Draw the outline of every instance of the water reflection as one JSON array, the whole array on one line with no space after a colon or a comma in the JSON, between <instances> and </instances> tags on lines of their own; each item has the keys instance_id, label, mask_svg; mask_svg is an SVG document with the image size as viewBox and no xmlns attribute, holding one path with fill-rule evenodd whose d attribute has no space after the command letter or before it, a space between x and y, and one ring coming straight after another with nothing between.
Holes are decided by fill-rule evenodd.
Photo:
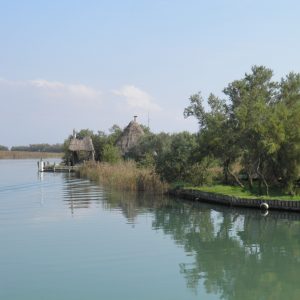
<instances>
[{"instance_id":1,"label":"water reflection","mask_svg":"<svg viewBox=\"0 0 300 300\"><path fill-rule=\"evenodd\" d=\"M163 196L156 196L145 194L141 194L126 192L121 192L103 188L102 186L95 185L88 180L79 179L71 174L64 174L63 195L63 199L67 204L73 214L76 209L90 208L95 203L100 205L106 211L116 210L122 212L128 223L133 224L138 216L144 213L148 213L158 208L165 206L169 202L173 202L172 200Z\"/></svg>"},{"instance_id":2,"label":"water reflection","mask_svg":"<svg viewBox=\"0 0 300 300\"><path fill-rule=\"evenodd\" d=\"M195 291L203 284L207 293L219 294L224 299L287 299L299 299L300 289L298 285L300 273L300 241L299 237L300 223L298 214L290 214L273 213L266 217L262 217L260 212L251 210L238 210L232 211L226 208L222 207L217 210L208 205L199 205L188 203L178 203L165 198L163 203L156 201L149 202L147 198L135 198L117 197L110 199L109 205L115 204L122 208L124 215L130 220L142 212L151 210L154 216L152 227L156 230L163 230L165 234L171 235L176 244L183 246L187 254L193 257L194 263L181 262L180 267L180 273L186 278L187 286Z\"/></svg>"},{"instance_id":3,"label":"water reflection","mask_svg":"<svg viewBox=\"0 0 300 300\"><path fill-rule=\"evenodd\" d=\"M151 216L153 230L160 230L173 239L176 244L181 246L189 257L179 265L178 270L186 280L187 287L196 292L204 286L207 293L219 295L223 299L298 299L300 295L300 288L299 284L300 272L300 215L276 212L272 212L264 218L259 211L247 209L236 209L186 202L165 197L161 197L106 191L101 187L92 185L87 181L66 177L64 188L64 200L72 211L79 209L89 208L92 203L98 203L105 211L119 210L130 224L135 224L138 217L146 214Z\"/></svg>"},{"instance_id":4,"label":"water reflection","mask_svg":"<svg viewBox=\"0 0 300 300\"><path fill-rule=\"evenodd\" d=\"M103 208L106 210L110 210L115 209L120 210L126 219L129 224L135 224L136 220L139 215L151 213L163 207L166 207L168 203L172 202L171 198L164 197L162 194L161 196L145 194L141 193L142 194L115 191L109 190L111 191L106 191L106 201L103 202Z\"/></svg>"},{"instance_id":5,"label":"water reflection","mask_svg":"<svg viewBox=\"0 0 300 300\"><path fill-rule=\"evenodd\" d=\"M156 212L153 227L162 229L166 234L170 234L177 243L184 246L185 251L194 257L194 263L180 263L180 271L186 279L188 288L196 290L202 281L208 293L220 294L223 299L299 299L300 293L299 283L300 269L300 241L299 237L300 223L298 214L271 213L268 217L262 217L259 212L251 210L237 210L233 211L224 207L214 210L209 205L196 205L185 203L179 211L173 209L168 211L164 209Z\"/></svg>"},{"instance_id":6,"label":"water reflection","mask_svg":"<svg viewBox=\"0 0 300 300\"><path fill-rule=\"evenodd\" d=\"M74 214L74 210L79 209L86 209L90 207L92 203L99 203L104 199L103 190L100 186L97 186L90 183L90 181L86 180L79 179L74 176L70 174L64 174L63 195L63 199L70 208L72 214Z\"/></svg>"}]
</instances>

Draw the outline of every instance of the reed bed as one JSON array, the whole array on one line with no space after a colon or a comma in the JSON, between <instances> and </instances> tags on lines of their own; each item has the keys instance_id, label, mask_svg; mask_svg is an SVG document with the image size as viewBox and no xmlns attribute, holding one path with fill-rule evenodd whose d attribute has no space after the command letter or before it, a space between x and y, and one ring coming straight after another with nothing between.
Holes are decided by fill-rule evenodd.
<instances>
[{"instance_id":1,"label":"reed bed","mask_svg":"<svg viewBox=\"0 0 300 300\"><path fill-rule=\"evenodd\" d=\"M0 151L0 159L37 159L44 158L42 159L49 158L62 158L63 154L64 153L57 153L39 152L19 151Z\"/></svg>"},{"instance_id":2,"label":"reed bed","mask_svg":"<svg viewBox=\"0 0 300 300\"><path fill-rule=\"evenodd\" d=\"M161 181L159 176L154 170L147 168L138 168L135 162L131 161L123 161L115 164L103 163L87 163L82 166L79 171L80 177L88 178L94 181L118 190L135 191L142 191L154 193L164 193L168 188L167 184Z\"/></svg>"}]
</instances>

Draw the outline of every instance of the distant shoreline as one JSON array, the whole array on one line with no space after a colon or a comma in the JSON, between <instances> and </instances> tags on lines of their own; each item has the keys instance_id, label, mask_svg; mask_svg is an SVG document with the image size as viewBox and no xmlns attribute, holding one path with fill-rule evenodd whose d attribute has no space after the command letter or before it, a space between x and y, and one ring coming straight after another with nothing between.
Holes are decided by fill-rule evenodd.
<instances>
[{"instance_id":1,"label":"distant shoreline","mask_svg":"<svg viewBox=\"0 0 300 300\"><path fill-rule=\"evenodd\" d=\"M56 153L42 152L38 152L20 151L0 151L0 159L27 159L54 158L61 158L63 157L63 153Z\"/></svg>"}]
</instances>

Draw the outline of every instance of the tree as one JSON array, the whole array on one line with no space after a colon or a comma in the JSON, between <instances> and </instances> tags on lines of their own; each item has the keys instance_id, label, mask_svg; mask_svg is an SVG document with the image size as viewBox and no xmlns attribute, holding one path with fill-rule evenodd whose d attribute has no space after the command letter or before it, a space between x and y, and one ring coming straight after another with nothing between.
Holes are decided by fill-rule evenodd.
<instances>
[{"instance_id":1,"label":"tree","mask_svg":"<svg viewBox=\"0 0 300 300\"><path fill-rule=\"evenodd\" d=\"M197 146L196 139L196 135L186 132L181 132L170 136L171 140L170 147L161 153L158 153L156 160L156 171L160 174L162 178L170 182L175 181L179 181L186 180L188 176L188 172L190 168L193 163L193 154Z\"/></svg>"},{"instance_id":2,"label":"tree","mask_svg":"<svg viewBox=\"0 0 300 300\"><path fill-rule=\"evenodd\" d=\"M263 66L255 66L242 79L233 81L223 91L228 100L223 100L211 94L208 99L210 110L206 111L203 105L203 99L200 93L190 96L190 104L184 111L184 117L194 116L198 121L200 129L199 134L199 148L200 158L208 155L212 155L220 160L224 171L224 179L226 183L230 174L237 184L244 186L237 173L232 171L232 165L239 164L247 175L249 187L253 188L253 178L259 177L259 186L264 185L268 195L270 183L283 184L291 193L295 187L296 181L299 177L300 153L300 74L291 73L280 83L273 81L273 71Z\"/></svg>"},{"instance_id":3,"label":"tree","mask_svg":"<svg viewBox=\"0 0 300 300\"><path fill-rule=\"evenodd\" d=\"M121 135L122 134L122 130L119 125L114 124L109 130L110 134L108 136L108 142L112 144L113 145L115 145L117 141Z\"/></svg>"},{"instance_id":4,"label":"tree","mask_svg":"<svg viewBox=\"0 0 300 300\"><path fill-rule=\"evenodd\" d=\"M102 161L103 159L103 151L104 147L107 142L107 137L104 131L98 131L97 134L93 134L91 137L93 142L93 144L95 151L95 160L98 161Z\"/></svg>"},{"instance_id":5,"label":"tree","mask_svg":"<svg viewBox=\"0 0 300 300\"><path fill-rule=\"evenodd\" d=\"M225 183L229 183L229 175L233 178L235 182L241 186L243 186L236 174L232 171L231 167L236 161L239 156L239 148L236 147L237 141L237 137L233 122L230 118L230 111L225 101L212 94L208 97L208 103L211 111L206 112L203 105L203 99L200 93L199 93L190 97L190 104L184 111L184 116L186 117L193 116L197 118L200 127L199 138L200 143L199 144L200 160L207 156L212 156L220 160L223 170Z\"/></svg>"},{"instance_id":6,"label":"tree","mask_svg":"<svg viewBox=\"0 0 300 300\"><path fill-rule=\"evenodd\" d=\"M282 123L282 129L281 127L283 138L276 159L276 172L281 179L285 187L289 193L293 194L295 193L296 181L300 175L300 74L291 73L281 80L279 99L276 112Z\"/></svg>"},{"instance_id":7,"label":"tree","mask_svg":"<svg viewBox=\"0 0 300 300\"><path fill-rule=\"evenodd\" d=\"M8 151L9 150L8 147L1 145L0 146L0 151Z\"/></svg>"},{"instance_id":8,"label":"tree","mask_svg":"<svg viewBox=\"0 0 300 300\"><path fill-rule=\"evenodd\" d=\"M121 154L119 148L108 143L109 144L105 144L103 148L102 159L101 161L111 163L113 164L118 162L122 159Z\"/></svg>"},{"instance_id":9,"label":"tree","mask_svg":"<svg viewBox=\"0 0 300 300\"><path fill-rule=\"evenodd\" d=\"M267 168L267 161L268 157L276 152L279 145L273 137L273 129L270 125L272 116L272 106L276 102L277 90L278 84L272 81L273 71L262 66L254 66L249 74L246 73L244 78L233 82L224 89L224 93L228 96L231 103L229 107L230 112L230 116L234 124L239 138L238 142L242 153L242 164L248 175L250 187L252 186L252 177L254 173L258 175L261 181L265 186L268 195L269 185L266 178Z\"/></svg>"}]
</instances>

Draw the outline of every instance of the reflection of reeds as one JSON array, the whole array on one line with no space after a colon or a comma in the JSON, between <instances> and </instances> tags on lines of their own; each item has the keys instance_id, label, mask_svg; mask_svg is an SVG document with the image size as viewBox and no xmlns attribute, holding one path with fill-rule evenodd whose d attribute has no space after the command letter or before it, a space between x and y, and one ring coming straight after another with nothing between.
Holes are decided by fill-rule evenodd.
<instances>
[{"instance_id":1,"label":"reflection of reeds","mask_svg":"<svg viewBox=\"0 0 300 300\"><path fill-rule=\"evenodd\" d=\"M0 151L0 159L31 159L50 158L60 158L64 155L61 153L57 153L39 152L19 151Z\"/></svg>"},{"instance_id":2,"label":"reflection of reeds","mask_svg":"<svg viewBox=\"0 0 300 300\"><path fill-rule=\"evenodd\" d=\"M99 182L104 185L121 190L134 191L144 191L158 193L162 193L166 191L167 187L166 183L162 182L159 177L154 170L147 168L138 168L134 161L123 161L116 164L100 163L88 163L81 167L79 172L81 177L86 177L92 180Z\"/></svg>"}]
</instances>

